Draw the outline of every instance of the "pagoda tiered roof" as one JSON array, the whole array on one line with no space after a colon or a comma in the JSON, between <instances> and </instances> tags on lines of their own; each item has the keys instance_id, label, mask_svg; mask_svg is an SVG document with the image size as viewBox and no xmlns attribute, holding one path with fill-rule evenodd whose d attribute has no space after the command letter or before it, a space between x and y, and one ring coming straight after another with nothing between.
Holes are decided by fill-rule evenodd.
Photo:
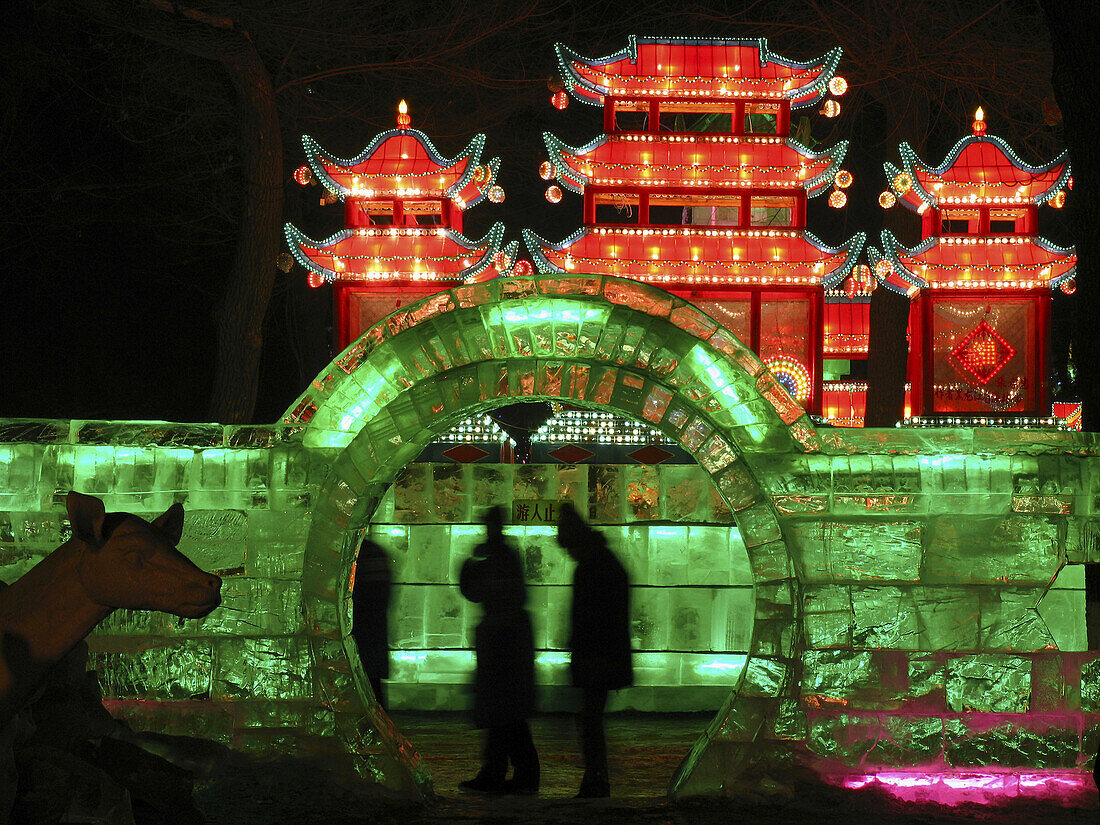
<instances>
[{"instance_id":1,"label":"pagoda tiered roof","mask_svg":"<svg viewBox=\"0 0 1100 825\"><path fill-rule=\"evenodd\" d=\"M505 228L502 223L495 223L481 240L471 240L449 228L418 226L381 226L342 230L324 241L314 241L290 224L285 225L286 238L294 257L308 269L329 281L376 281L380 280L461 282L473 279L493 264L493 257L500 250Z\"/></svg>"},{"instance_id":2,"label":"pagoda tiered roof","mask_svg":"<svg viewBox=\"0 0 1100 825\"><path fill-rule=\"evenodd\" d=\"M583 228L559 243L548 242L529 229L524 231L525 242L540 272L580 272L616 275L659 284L710 284L772 286L834 286L843 281L857 261L866 236L859 232L840 247L831 249L805 230L760 228L600 226Z\"/></svg>"},{"instance_id":3,"label":"pagoda tiered roof","mask_svg":"<svg viewBox=\"0 0 1100 825\"><path fill-rule=\"evenodd\" d=\"M344 159L327 152L310 135L302 138L308 162L319 182L342 200L349 197L410 198L450 198L469 207L481 201L495 181L500 163L496 157L482 166L480 158L487 138L482 134L475 135L466 148L453 158L446 158L434 147L427 135L417 129L396 129L382 132L355 158Z\"/></svg>"},{"instance_id":4,"label":"pagoda tiered roof","mask_svg":"<svg viewBox=\"0 0 1100 825\"><path fill-rule=\"evenodd\" d=\"M894 291L912 295L914 290L932 287L960 289L1025 289L1052 288L1074 277L1077 259L1074 249L1059 247L1039 237L1019 235L1003 235L983 236L965 235L932 237L912 249L902 245L888 229L882 232L883 256L893 270L882 282Z\"/></svg>"},{"instance_id":5,"label":"pagoda tiered roof","mask_svg":"<svg viewBox=\"0 0 1100 825\"><path fill-rule=\"evenodd\" d=\"M1031 166L1020 159L1006 142L996 136L977 134L967 136L958 142L941 165L933 167L923 162L907 142L900 145L902 167L889 163L883 164L888 178L901 201L911 210L920 211L928 207L941 208L972 205L1010 205L1041 204L1051 199L1068 184L1071 173L1067 152L1063 152L1046 166ZM899 188L898 178L907 174L908 178Z\"/></svg>"},{"instance_id":6,"label":"pagoda tiered roof","mask_svg":"<svg viewBox=\"0 0 1100 825\"><path fill-rule=\"evenodd\" d=\"M834 48L816 60L801 62L785 58L769 50L766 39L660 38L631 36L625 48L601 58L587 58L559 43L556 48L562 78L571 94L579 100L602 107L606 96L617 98L650 98L696 100L712 104L739 99L787 99L794 109L812 105L823 99L841 56L841 48Z\"/></svg>"},{"instance_id":7,"label":"pagoda tiered roof","mask_svg":"<svg viewBox=\"0 0 1100 825\"><path fill-rule=\"evenodd\" d=\"M621 186L632 189L687 187L702 191L752 188L773 189L802 187L811 195L821 194L831 185L849 145L845 140L823 153L814 153L792 139L773 136L650 134L615 134L602 136L581 147L569 146L548 132L543 135L557 179L569 190L581 193L585 186Z\"/></svg>"}]
</instances>

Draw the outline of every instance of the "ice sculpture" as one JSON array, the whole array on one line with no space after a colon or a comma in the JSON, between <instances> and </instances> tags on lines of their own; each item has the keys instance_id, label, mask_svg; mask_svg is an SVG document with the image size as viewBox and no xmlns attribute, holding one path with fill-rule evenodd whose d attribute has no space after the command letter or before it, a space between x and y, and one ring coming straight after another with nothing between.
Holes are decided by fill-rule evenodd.
<instances>
[{"instance_id":1,"label":"ice sculpture","mask_svg":"<svg viewBox=\"0 0 1100 825\"><path fill-rule=\"evenodd\" d=\"M101 495L110 508L157 512L178 499L189 507L180 549L224 578L222 610L182 624L163 614L116 611L88 641L112 711L135 725L210 737L249 750L326 754L347 759L385 791L415 797L431 790L415 752L360 689L365 681L348 649L348 583L358 537L397 475L436 434L463 418L514 400L555 399L648 422L693 454L734 515L755 593L745 666L707 670L716 684L727 674L730 698L672 778L673 795L726 794L785 781L797 764L850 787L874 782L918 796L951 787L982 794L1066 794L1086 783L1100 728L1100 651L1064 649L1082 643L1072 624L1085 600L1064 571L1099 562L1100 438L1092 434L1004 429L817 430L753 353L707 314L656 287L605 276L509 277L453 288L400 311L369 330L321 373L278 425L258 427L112 422L0 422L0 574L10 581L61 541L59 493L74 487ZM444 473L437 491L431 467L414 465L399 483L416 493L395 502L387 529L408 530L412 511L469 518L471 501L498 493L505 481L480 465L473 477ZM652 478L612 479L578 503L608 512L634 483L640 516L653 513ZM443 598L408 632L458 634L462 628ZM527 497L582 495L579 482L523 477ZM707 622L704 610L680 623L680 642ZM688 532L684 551L707 563ZM408 651L430 670L431 649ZM672 566L677 561L658 551L649 562ZM443 575L438 559L416 575ZM443 551L462 554L453 532ZM405 564L423 563L410 545ZM695 605L676 595L677 610Z\"/></svg>"}]
</instances>

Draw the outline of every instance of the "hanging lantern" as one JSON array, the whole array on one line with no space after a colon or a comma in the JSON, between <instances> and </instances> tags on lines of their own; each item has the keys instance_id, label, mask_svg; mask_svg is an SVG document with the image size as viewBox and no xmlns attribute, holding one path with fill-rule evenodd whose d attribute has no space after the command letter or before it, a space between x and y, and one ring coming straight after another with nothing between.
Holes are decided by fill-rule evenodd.
<instances>
[{"instance_id":1,"label":"hanging lantern","mask_svg":"<svg viewBox=\"0 0 1100 825\"><path fill-rule=\"evenodd\" d=\"M1066 194L1064 190L1056 193L1049 201L1050 206L1057 209L1060 209L1064 207L1066 200Z\"/></svg>"},{"instance_id":2,"label":"hanging lantern","mask_svg":"<svg viewBox=\"0 0 1100 825\"><path fill-rule=\"evenodd\" d=\"M494 268L501 272L503 272L510 268L511 264L510 257L501 249L494 253L492 260Z\"/></svg>"},{"instance_id":3,"label":"hanging lantern","mask_svg":"<svg viewBox=\"0 0 1100 825\"><path fill-rule=\"evenodd\" d=\"M293 256L290 253L285 252L278 254L276 261L276 265L278 269L285 273L289 272L293 266L294 262Z\"/></svg>"},{"instance_id":4,"label":"hanging lantern","mask_svg":"<svg viewBox=\"0 0 1100 825\"><path fill-rule=\"evenodd\" d=\"M505 192L503 188L498 185L491 186L487 193L487 197L491 202L499 204L505 200Z\"/></svg>"},{"instance_id":5,"label":"hanging lantern","mask_svg":"<svg viewBox=\"0 0 1100 825\"><path fill-rule=\"evenodd\" d=\"M854 177L850 171L842 169L834 175L834 182L837 187L841 189L847 189L854 181Z\"/></svg>"},{"instance_id":6,"label":"hanging lantern","mask_svg":"<svg viewBox=\"0 0 1100 825\"><path fill-rule=\"evenodd\" d=\"M551 76L547 78L546 84L549 91L555 93L564 89L564 83L559 77Z\"/></svg>"},{"instance_id":7,"label":"hanging lantern","mask_svg":"<svg viewBox=\"0 0 1100 825\"><path fill-rule=\"evenodd\" d=\"M853 299L859 290L859 287L854 276L849 276L844 283L844 290L845 294L849 299Z\"/></svg>"},{"instance_id":8,"label":"hanging lantern","mask_svg":"<svg viewBox=\"0 0 1100 825\"><path fill-rule=\"evenodd\" d=\"M981 135L985 133L987 125L984 119L984 111L982 107L978 107L975 112L972 128L974 135Z\"/></svg>"},{"instance_id":9,"label":"hanging lantern","mask_svg":"<svg viewBox=\"0 0 1100 825\"><path fill-rule=\"evenodd\" d=\"M531 277L534 272L531 262L525 259L521 259L515 262L512 272L515 277Z\"/></svg>"},{"instance_id":10,"label":"hanging lantern","mask_svg":"<svg viewBox=\"0 0 1100 825\"><path fill-rule=\"evenodd\" d=\"M323 276L316 272L310 271L307 276L307 283L310 288L318 288L325 283Z\"/></svg>"},{"instance_id":11,"label":"hanging lantern","mask_svg":"<svg viewBox=\"0 0 1100 825\"><path fill-rule=\"evenodd\" d=\"M885 259L881 259L874 265L874 272L878 279L885 280L893 272L893 268L890 262Z\"/></svg>"},{"instance_id":12,"label":"hanging lantern","mask_svg":"<svg viewBox=\"0 0 1100 825\"><path fill-rule=\"evenodd\" d=\"M1075 279L1070 279L1059 284L1059 288L1065 295L1073 295L1076 291Z\"/></svg>"},{"instance_id":13,"label":"hanging lantern","mask_svg":"<svg viewBox=\"0 0 1100 825\"><path fill-rule=\"evenodd\" d=\"M561 201L563 194L561 188L555 184L547 188L545 194L546 200L551 203L555 204Z\"/></svg>"},{"instance_id":14,"label":"hanging lantern","mask_svg":"<svg viewBox=\"0 0 1100 825\"><path fill-rule=\"evenodd\" d=\"M847 198L846 194L840 190L833 190L830 195L828 200L829 206L838 209L842 208L846 205Z\"/></svg>"},{"instance_id":15,"label":"hanging lantern","mask_svg":"<svg viewBox=\"0 0 1100 825\"><path fill-rule=\"evenodd\" d=\"M398 105L398 113L396 121L399 128L402 129L408 129L411 124L411 118L408 114L408 108L405 100L402 99Z\"/></svg>"},{"instance_id":16,"label":"hanging lantern","mask_svg":"<svg viewBox=\"0 0 1100 825\"><path fill-rule=\"evenodd\" d=\"M557 170L555 165L549 161L544 161L539 167L539 175L544 180L550 180L557 176Z\"/></svg>"},{"instance_id":17,"label":"hanging lantern","mask_svg":"<svg viewBox=\"0 0 1100 825\"><path fill-rule=\"evenodd\" d=\"M900 195L904 195L912 189L913 184L913 180L911 176L908 172L900 172L893 178L893 186L896 192Z\"/></svg>"},{"instance_id":18,"label":"hanging lantern","mask_svg":"<svg viewBox=\"0 0 1100 825\"><path fill-rule=\"evenodd\" d=\"M555 91L551 98L551 102L554 107L559 110L563 110L567 108L569 101L567 93L563 90Z\"/></svg>"},{"instance_id":19,"label":"hanging lantern","mask_svg":"<svg viewBox=\"0 0 1100 825\"><path fill-rule=\"evenodd\" d=\"M312 171L306 164L297 168L293 175L294 180L300 185L305 186L315 182Z\"/></svg>"},{"instance_id":20,"label":"hanging lantern","mask_svg":"<svg viewBox=\"0 0 1100 825\"><path fill-rule=\"evenodd\" d=\"M894 194L887 190L879 194L878 201L880 207L884 209L888 209L894 206L896 202L896 198Z\"/></svg>"},{"instance_id":21,"label":"hanging lantern","mask_svg":"<svg viewBox=\"0 0 1100 825\"><path fill-rule=\"evenodd\" d=\"M335 193L330 191L326 191L319 201L321 206L334 204L339 201L339 196Z\"/></svg>"},{"instance_id":22,"label":"hanging lantern","mask_svg":"<svg viewBox=\"0 0 1100 825\"><path fill-rule=\"evenodd\" d=\"M848 83L844 77L840 76L835 76L829 80L828 87L830 93L838 97L844 95L848 88Z\"/></svg>"},{"instance_id":23,"label":"hanging lantern","mask_svg":"<svg viewBox=\"0 0 1100 825\"><path fill-rule=\"evenodd\" d=\"M480 184L485 182L488 180L491 173L487 166L479 165L474 170L472 177L473 182L476 184Z\"/></svg>"},{"instance_id":24,"label":"hanging lantern","mask_svg":"<svg viewBox=\"0 0 1100 825\"><path fill-rule=\"evenodd\" d=\"M820 111L820 113L829 118L833 118L839 115L841 110L840 102L830 99L825 102L823 107Z\"/></svg>"}]
</instances>

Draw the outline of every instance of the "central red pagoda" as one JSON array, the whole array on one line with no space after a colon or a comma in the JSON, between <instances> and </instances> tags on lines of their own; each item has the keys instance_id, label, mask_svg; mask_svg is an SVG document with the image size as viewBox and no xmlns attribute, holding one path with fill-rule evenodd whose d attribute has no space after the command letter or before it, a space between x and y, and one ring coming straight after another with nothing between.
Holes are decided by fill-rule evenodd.
<instances>
[{"instance_id":1,"label":"central red pagoda","mask_svg":"<svg viewBox=\"0 0 1100 825\"><path fill-rule=\"evenodd\" d=\"M901 166L883 165L892 188L880 200L887 207L897 200L922 217L922 242L912 249L902 245L888 229L882 236L883 250L875 270L886 287L910 297L908 380L911 384L910 403L912 416L958 415L997 416L1007 413L1046 417L1052 413L1047 391L1049 325L1051 290L1057 286L1071 294L1077 256L1072 248L1060 248L1038 236L1038 206L1045 204L1061 207L1072 178L1065 151L1044 167L1025 164L1002 139L987 134L982 109L977 110L971 134L960 141L937 168L922 162L907 143L900 144Z\"/></svg>"},{"instance_id":2,"label":"central red pagoda","mask_svg":"<svg viewBox=\"0 0 1100 825\"><path fill-rule=\"evenodd\" d=\"M498 202L505 196L496 182L499 158L482 165L480 158L487 138L479 133L454 159L442 156L423 132L410 128L411 119L402 100L397 120L398 128L381 133L354 159L341 159L325 151L309 135L302 138L309 165L295 175L301 184L316 179L330 192L329 199L343 201L345 229L322 241L314 241L289 223L284 229L293 256L310 271L310 285L333 284L336 348L341 351L378 320L402 306L457 283L497 274L491 268L500 251L505 229L503 223L495 223L481 240L470 240L461 234L463 212L486 198Z\"/></svg>"},{"instance_id":3,"label":"central red pagoda","mask_svg":"<svg viewBox=\"0 0 1100 825\"><path fill-rule=\"evenodd\" d=\"M764 39L631 38L627 48L603 58L587 59L559 44L557 51L563 85L576 100L604 108L604 135L581 147L568 146L550 134L544 135L550 158L540 172L583 197L583 229L555 244L526 229L524 238L540 272L588 272L614 275L655 283L707 310L759 354L794 397L811 412L821 412L825 290L840 285L856 263L865 238L861 232L836 249L825 245L806 230L806 199L831 191L830 204L841 207L852 175L839 167L848 144L815 154L792 136L792 111L823 103L827 116L839 112L839 104L825 95L842 94L847 84L834 74L841 52L836 48L817 60L801 63L771 53ZM546 193L551 202L562 197L556 183Z\"/></svg>"}]
</instances>

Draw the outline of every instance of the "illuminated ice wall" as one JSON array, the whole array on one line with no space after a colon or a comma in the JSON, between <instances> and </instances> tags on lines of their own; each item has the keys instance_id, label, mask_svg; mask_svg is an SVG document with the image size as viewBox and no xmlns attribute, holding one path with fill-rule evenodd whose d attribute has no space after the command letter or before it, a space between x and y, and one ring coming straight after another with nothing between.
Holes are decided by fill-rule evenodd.
<instances>
[{"instance_id":1,"label":"illuminated ice wall","mask_svg":"<svg viewBox=\"0 0 1100 825\"><path fill-rule=\"evenodd\" d=\"M112 711L150 729L218 738L242 749L338 755L385 790L408 796L426 792L430 782L411 747L370 701L347 635L348 583L359 536L400 473L435 436L466 417L512 401L554 398L647 422L682 445L701 466L732 512L753 585L746 650L717 650L713 631L707 655L745 655L744 667L724 670L729 696L671 781L673 795L733 793L785 781L799 764L847 786L876 782L941 799L1061 792L1084 787L1100 730L1100 651L1084 651L1080 563L1098 563L1100 439L1090 434L1008 430L817 430L749 350L702 312L656 288L610 277L507 278L452 289L398 312L368 332L323 372L277 426L252 428L115 422L4 422L0 427L0 571L10 581L64 538L62 495L71 488L103 496L108 508L157 513L175 499L188 509L183 551L226 577L225 605L204 620L183 622L163 615L116 614L90 642ZM584 508L592 505L592 472L560 467L543 489ZM689 580L661 583L671 603L694 605L692 593L713 593L713 581L694 591ZM464 508L480 503L477 467L460 471ZM659 556L672 545L652 533L667 526L636 520ZM450 530L447 565L471 537ZM689 570L699 549L688 528L681 545ZM654 630L672 651L672 626ZM431 475L434 507L436 465L413 470ZM438 624L426 620L421 650ZM438 558L425 575L442 576Z\"/></svg>"},{"instance_id":2,"label":"illuminated ice wall","mask_svg":"<svg viewBox=\"0 0 1100 825\"><path fill-rule=\"evenodd\" d=\"M392 561L396 585L390 626L394 649L388 699L393 709L452 710L469 707L473 667L473 631L481 609L462 598L457 586L459 568L477 542L484 541L485 527L477 521L486 504L536 499L582 502L630 573L632 585L632 637L636 685L613 694L609 708L645 711L714 711L722 705L747 656L753 621L752 575L747 553L731 514L702 469L695 465L416 464L410 465L383 499L372 521L371 536L385 548ZM573 564L556 542L554 526L507 526L524 562L528 585L528 605L535 631L539 709L546 711L572 711L575 697L563 688L569 684L567 642Z\"/></svg>"}]
</instances>

